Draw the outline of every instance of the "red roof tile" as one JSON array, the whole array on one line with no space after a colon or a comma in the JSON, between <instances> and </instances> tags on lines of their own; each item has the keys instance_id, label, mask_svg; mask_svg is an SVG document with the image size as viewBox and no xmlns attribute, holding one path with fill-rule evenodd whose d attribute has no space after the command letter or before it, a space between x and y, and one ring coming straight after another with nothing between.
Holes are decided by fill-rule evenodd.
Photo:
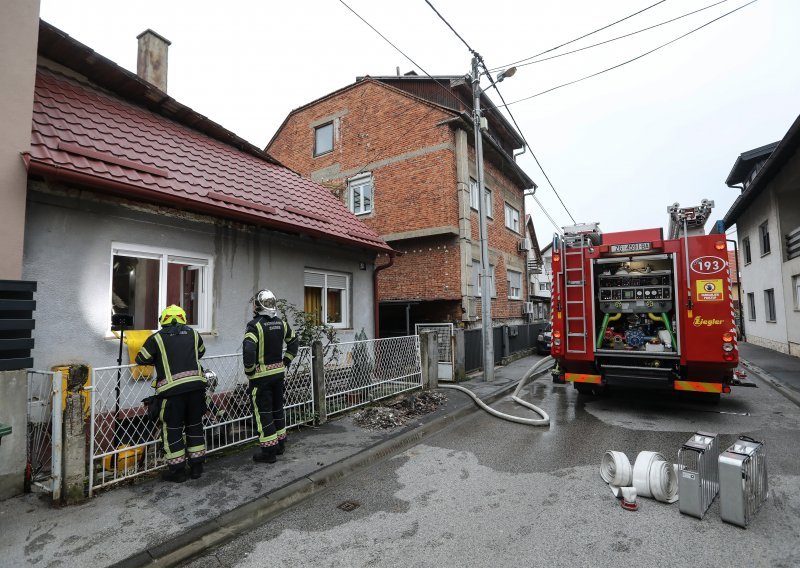
<instances>
[{"instance_id":1,"label":"red roof tile","mask_svg":"<svg viewBox=\"0 0 800 568\"><path fill-rule=\"evenodd\" d=\"M302 233L367 248L387 251L391 248L373 231L364 225L326 188L270 161L266 154L262 157L245 152L90 85L41 67L37 71L34 104L31 152L26 158L29 171L159 203L263 225L280 230Z\"/></svg>"}]
</instances>

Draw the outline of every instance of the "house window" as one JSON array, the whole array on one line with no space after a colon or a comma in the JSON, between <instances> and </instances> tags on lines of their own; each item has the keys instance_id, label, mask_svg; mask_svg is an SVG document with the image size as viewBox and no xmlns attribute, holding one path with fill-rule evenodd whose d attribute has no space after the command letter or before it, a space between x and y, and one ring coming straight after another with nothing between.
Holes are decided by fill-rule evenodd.
<instances>
[{"instance_id":1,"label":"house window","mask_svg":"<svg viewBox=\"0 0 800 568\"><path fill-rule=\"evenodd\" d=\"M759 226L760 247L761 249L761 255L763 256L770 253L770 241L768 224L767 220Z\"/></svg>"},{"instance_id":2,"label":"house window","mask_svg":"<svg viewBox=\"0 0 800 568\"><path fill-rule=\"evenodd\" d=\"M373 182L371 173L359 176L348 181L349 208L357 215L362 215L372 212L373 208Z\"/></svg>"},{"instance_id":3,"label":"house window","mask_svg":"<svg viewBox=\"0 0 800 568\"><path fill-rule=\"evenodd\" d=\"M754 293L748 293L747 296L748 310L748 314L749 320L754 321L756 320L756 309L754 297Z\"/></svg>"},{"instance_id":4,"label":"house window","mask_svg":"<svg viewBox=\"0 0 800 568\"><path fill-rule=\"evenodd\" d=\"M333 142L334 128L333 121L315 128L314 156L319 156L331 152L333 149Z\"/></svg>"},{"instance_id":5,"label":"house window","mask_svg":"<svg viewBox=\"0 0 800 568\"><path fill-rule=\"evenodd\" d=\"M794 311L800 311L800 275L793 275L792 278L793 291L793 295Z\"/></svg>"},{"instance_id":6,"label":"house window","mask_svg":"<svg viewBox=\"0 0 800 568\"><path fill-rule=\"evenodd\" d=\"M751 262L751 252L750 241L749 237L744 237L742 240L742 247L744 255L744 261L745 265L750 264Z\"/></svg>"},{"instance_id":7,"label":"house window","mask_svg":"<svg viewBox=\"0 0 800 568\"><path fill-rule=\"evenodd\" d=\"M159 329L158 316L167 305L179 305L185 310L188 324L202 331L209 331L211 327L211 304L212 260L210 256L180 251L125 244L113 244L112 250L111 301L112 313L133 315L134 319L134 329Z\"/></svg>"},{"instance_id":8,"label":"house window","mask_svg":"<svg viewBox=\"0 0 800 568\"><path fill-rule=\"evenodd\" d=\"M476 297L482 297L482 292L480 275L481 269L481 264L480 260L473 259L472 264L472 280L474 295ZM490 287L491 296L496 298L495 273L495 269L494 265L490 265L489 269Z\"/></svg>"},{"instance_id":9,"label":"house window","mask_svg":"<svg viewBox=\"0 0 800 568\"><path fill-rule=\"evenodd\" d=\"M540 282L539 285L539 290L542 291L549 291L550 289L550 283L548 282Z\"/></svg>"},{"instance_id":10,"label":"house window","mask_svg":"<svg viewBox=\"0 0 800 568\"><path fill-rule=\"evenodd\" d=\"M522 273L515 271L507 270L508 296L509 299L521 299Z\"/></svg>"},{"instance_id":11,"label":"house window","mask_svg":"<svg viewBox=\"0 0 800 568\"><path fill-rule=\"evenodd\" d=\"M475 210L478 210L479 203L478 202L478 186L477 181L470 177L470 207ZM487 217L493 217L492 198L492 193L489 189L485 187L484 190L486 213Z\"/></svg>"},{"instance_id":12,"label":"house window","mask_svg":"<svg viewBox=\"0 0 800 568\"><path fill-rule=\"evenodd\" d=\"M519 211L512 207L507 203L505 205L505 226L510 229L516 233L519 233L520 228L519 223L520 219L519 215Z\"/></svg>"},{"instance_id":13,"label":"house window","mask_svg":"<svg viewBox=\"0 0 800 568\"><path fill-rule=\"evenodd\" d=\"M769 289L764 291L765 305L766 321L771 322L775 322L776 320L775 302L774 293L774 289Z\"/></svg>"},{"instance_id":14,"label":"house window","mask_svg":"<svg viewBox=\"0 0 800 568\"><path fill-rule=\"evenodd\" d=\"M349 276L345 274L315 270L305 270L304 275L304 311L311 315L316 325L326 324L336 328L347 328L349 312Z\"/></svg>"}]
</instances>

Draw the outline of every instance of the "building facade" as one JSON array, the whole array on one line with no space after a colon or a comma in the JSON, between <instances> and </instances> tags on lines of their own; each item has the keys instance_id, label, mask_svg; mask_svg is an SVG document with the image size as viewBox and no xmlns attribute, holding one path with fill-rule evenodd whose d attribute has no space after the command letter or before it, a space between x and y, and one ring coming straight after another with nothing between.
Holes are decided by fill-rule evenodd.
<instances>
[{"instance_id":1,"label":"building facade","mask_svg":"<svg viewBox=\"0 0 800 568\"><path fill-rule=\"evenodd\" d=\"M363 221L399 253L392 259L383 254L382 263L392 265L379 273L378 290L382 335L413 333L414 323L449 322L473 328L480 325L480 260L478 207L481 192L487 209L493 319L499 324L525 321L524 306L527 297L524 192L536 186L514 161L513 152L524 144L519 135L496 113L488 113L488 128L484 136L485 188L478 192L471 115L471 87L460 77L427 78L411 76L360 78L353 84L291 111L265 150L282 163L328 187Z\"/></svg>"},{"instance_id":2,"label":"building facade","mask_svg":"<svg viewBox=\"0 0 800 568\"><path fill-rule=\"evenodd\" d=\"M800 357L800 190L800 116L780 141L742 154L736 161L726 183L742 191L724 217L725 228L736 225L740 260L742 305L744 316L744 334L748 342Z\"/></svg>"}]
</instances>

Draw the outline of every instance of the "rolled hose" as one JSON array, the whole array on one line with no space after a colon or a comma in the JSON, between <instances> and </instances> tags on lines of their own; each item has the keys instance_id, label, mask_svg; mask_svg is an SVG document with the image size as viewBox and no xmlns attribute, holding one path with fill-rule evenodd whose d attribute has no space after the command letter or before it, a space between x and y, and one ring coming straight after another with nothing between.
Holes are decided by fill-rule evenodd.
<instances>
[{"instance_id":1,"label":"rolled hose","mask_svg":"<svg viewBox=\"0 0 800 568\"><path fill-rule=\"evenodd\" d=\"M638 495L645 497L651 497L661 502L672 503L678 500L678 482L673 466L667 462L663 455L657 452L643 451L638 454L633 467L633 485L636 489Z\"/></svg>"},{"instance_id":2,"label":"rolled hose","mask_svg":"<svg viewBox=\"0 0 800 568\"><path fill-rule=\"evenodd\" d=\"M520 381L511 397L515 402L539 414L543 418L539 419L518 417L500 412L488 406L481 400L470 390L457 385L439 384L440 388L448 388L458 390L465 393L471 397L479 407L496 417L516 423L538 426L548 426L550 422L549 415L543 410L538 407L519 398L519 394L529 380L536 375L544 371L553 360L552 356L548 356L535 364L527 371Z\"/></svg>"},{"instance_id":3,"label":"rolled hose","mask_svg":"<svg viewBox=\"0 0 800 568\"><path fill-rule=\"evenodd\" d=\"M623 452L613 451L606 451L602 459L600 471L601 476L604 481L613 487L624 487L632 485L632 468L629 460Z\"/></svg>"}]
</instances>

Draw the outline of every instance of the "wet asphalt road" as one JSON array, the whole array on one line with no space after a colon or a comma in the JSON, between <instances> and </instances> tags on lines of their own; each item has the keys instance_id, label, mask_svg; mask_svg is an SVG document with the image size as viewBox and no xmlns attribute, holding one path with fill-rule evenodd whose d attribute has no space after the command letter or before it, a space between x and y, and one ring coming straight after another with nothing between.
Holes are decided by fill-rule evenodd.
<instances>
[{"instance_id":1,"label":"wet asphalt road","mask_svg":"<svg viewBox=\"0 0 800 568\"><path fill-rule=\"evenodd\" d=\"M552 385L546 377L531 384L524 398L550 412L552 423L547 429L504 422L480 412L429 438L424 443L356 475L293 508L272 521L186 565L193 566L386 566L800 566L800 408L751 375L760 389L738 388L718 405L700 404L690 398L630 392L595 398L580 396L570 386ZM606 449L625 451L632 463L640 450L658 451L674 462L680 446L696 430L719 432L723 450L741 433L768 442L770 497L746 530L721 522L717 499L702 521L679 514L678 506L641 498L639 512L623 511L598 474L600 460ZM494 405L501 411L522 414L528 412L507 399ZM349 513L336 507L347 500L360 505ZM448 390L448 397L466 396Z\"/></svg>"}]
</instances>

